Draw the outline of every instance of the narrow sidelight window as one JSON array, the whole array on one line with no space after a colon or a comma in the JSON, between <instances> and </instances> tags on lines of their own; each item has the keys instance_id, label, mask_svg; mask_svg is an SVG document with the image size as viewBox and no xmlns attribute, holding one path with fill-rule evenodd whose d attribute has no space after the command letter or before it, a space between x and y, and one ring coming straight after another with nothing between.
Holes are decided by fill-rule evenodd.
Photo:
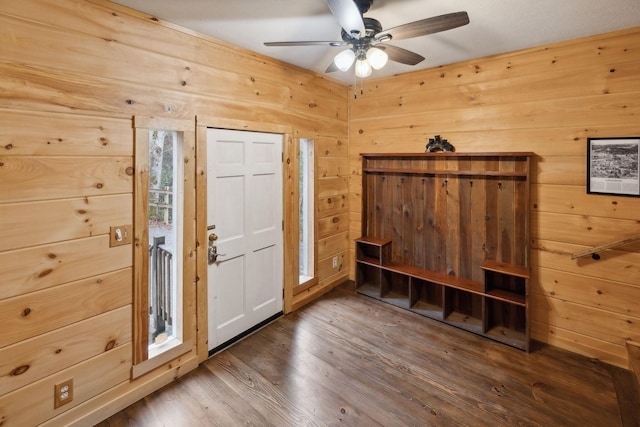
<instances>
[{"instance_id":1,"label":"narrow sidelight window","mask_svg":"<svg viewBox=\"0 0 640 427\"><path fill-rule=\"evenodd\" d=\"M315 277L314 244L314 226L315 222L314 209L314 176L315 172L314 163L314 147L313 140L301 138L299 148L299 285L307 283Z\"/></svg>"},{"instance_id":2,"label":"narrow sidelight window","mask_svg":"<svg viewBox=\"0 0 640 427\"><path fill-rule=\"evenodd\" d=\"M149 337L149 358L159 354L175 340L181 341L182 324L182 294L182 262L182 234L183 178L182 163L177 159L182 159L182 142L177 131L151 130L149 136L148 235L149 259Z\"/></svg>"},{"instance_id":3,"label":"narrow sidelight window","mask_svg":"<svg viewBox=\"0 0 640 427\"><path fill-rule=\"evenodd\" d=\"M192 350L194 345L195 325L191 316L185 314L185 310L195 306L195 231L191 219L195 218L195 177L194 162L195 134L193 121L176 119L144 117L134 117L135 139L134 225L134 248L133 252L134 270L133 309L133 359L132 378L137 378L179 356Z\"/></svg>"}]
</instances>

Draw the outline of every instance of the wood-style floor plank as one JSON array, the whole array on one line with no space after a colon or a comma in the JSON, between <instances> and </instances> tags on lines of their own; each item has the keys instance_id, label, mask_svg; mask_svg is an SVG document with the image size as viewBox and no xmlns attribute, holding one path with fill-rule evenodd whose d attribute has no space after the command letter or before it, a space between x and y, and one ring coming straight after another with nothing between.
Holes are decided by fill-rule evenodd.
<instances>
[{"instance_id":1,"label":"wood-style floor plank","mask_svg":"<svg viewBox=\"0 0 640 427\"><path fill-rule=\"evenodd\" d=\"M209 359L194 371L99 424L100 427L143 426L467 426L620 426L629 425L629 417L621 415L615 388L624 373L605 364L549 346L536 344L530 354L357 294L346 286L332 291L319 300L276 321Z\"/></svg>"},{"instance_id":2,"label":"wood-style floor plank","mask_svg":"<svg viewBox=\"0 0 640 427\"><path fill-rule=\"evenodd\" d=\"M256 334L252 340L247 340L237 345L242 346L248 344L268 347L275 344L271 360L266 360L260 355L247 348L238 349L249 365L255 367L260 366L260 372L268 378L271 378L292 396L296 396L298 404L303 407L325 425L330 425L339 421L347 425L372 425L376 423L367 415L375 409L368 400L361 402L361 394L357 389L357 384L342 374L334 364L327 363L313 354L314 345L305 345L307 341L300 339L299 335L295 337L296 344L292 346L290 332L279 325L270 330L270 335Z\"/></svg>"},{"instance_id":3,"label":"wood-style floor plank","mask_svg":"<svg viewBox=\"0 0 640 427\"><path fill-rule=\"evenodd\" d=\"M419 364L426 354L430 365L429 374L440 376L438 382L453 387L458 395L474 401L474 397L484 393L483 407L496 415L501 413L500 408L505 396L514 397L514 393L519 390L522 399L529 400L532 393L540 399L544 396L548 399L555 398L552 393L559 387L566 391L563 396L567 401L556 404L547 411L547 405L540 406L537 416L545 426L549 424L542 417L548 412L552 420L558 417L557 411L566 412L581 411L585 408L602 405L603 395L615 407L615 389L610 383L608 388L600 388L596 394L583 396L583 388L610 378L606 365L590 363L588 371L584 366L585 358L566 353L567 363L560 365L553 363L547 366L548 357L538 358L540 351L528 355L518 350L502 345L498 346L482 337L466 334L466 345L462 346L451 340L460 334L450 335L451 328L431 328L427 325L437 323L428 319L418 322L413 314L391 307L396 312L390 323L388 318L379 319L366 310L375 310L379 305L373 300L353 304L344 300L340 304L350 306L347 310L339 309L332 323L340 327L349 316L355 319L364 317L371 320L362 325L363 331L362 336L373 344L372 348L383 349L386 341L396 338L386 350L386 354L396 355L405 363L410 360L415 369ZM574 360L581 360L582 364L574 368L580 372L580 378L568 377L564 372ZM326 310L312 312L316 315L331 311L332 304L325 304ZM390 328L401 329L401 334L384 333ZM533 373L537 376L532 385L527 382ZM372 341L380 334L384 334L385 340ZM506 418L501 423L512 424L514 420ZM507 365L510 369L492 369ZM499 363L492 365L487 362L492 360ZM608 420L603 419L600 424L605 425ZM495 394L486 394L490 388ZM525 375L518 378L518 372ZM508 411L503 416L510 416ZM551 351L551 347L544 350Z\"/></svg>"},{"instance_id":4,"label":"wood-style floor plank","mask_svg":"<svg viewBox=\"0 0 640 427\"><path fill-rule=\"evenodd\" d=\"M317 351L323 358L338 365L345 376L365 382L364 389L359 390L359 394L367 396L368 400L376 398L375 409L377 416L388 415L387 411L393 412L395 416L403 418L393 420L396 424L401 421L400 425L414 425L422 421L426 412L435 418L440 414L454 412L458 418L465 411L477 409L468 407L469 403L465 401L456 402L450 398L455 392L451 385L439 380L436 370L422 369L421 362L426 361L424 358L417 363L407 363L406 358L397 355L404 350L411 353L405 342L404 346L387 346L375 338L376 331L366 330L359 320L360 327L356 329L350 326L345 328L348 323L344 318L334 322L340 329L319 328L314 338L308 342L308 346L313 346L313 342L321 340L330 344L325 352ZM495 414L487 411L485 421L499 421ZM302 329L311 327L318 322L300 322ZM389 396L399 396L393 407L388 405Z\"/></svg>"}]
</instances>

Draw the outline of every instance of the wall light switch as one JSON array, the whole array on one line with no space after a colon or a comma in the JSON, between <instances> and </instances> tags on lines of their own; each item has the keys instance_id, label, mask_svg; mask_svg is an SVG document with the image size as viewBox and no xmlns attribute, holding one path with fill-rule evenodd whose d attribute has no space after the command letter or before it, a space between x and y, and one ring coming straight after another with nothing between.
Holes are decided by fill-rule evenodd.
<instances>
[{"instance_id":1,"label":"wall light switch","mask_svg":"<svg viewBox=\"0 0 640 427\"><path fill-rule=\"evenodd\" d=\"M132 240L132 225L121 225L119 226L114 226L110 227L110 247L118 246L127 244L131 244Z\"/></svg>"}]
</instances>

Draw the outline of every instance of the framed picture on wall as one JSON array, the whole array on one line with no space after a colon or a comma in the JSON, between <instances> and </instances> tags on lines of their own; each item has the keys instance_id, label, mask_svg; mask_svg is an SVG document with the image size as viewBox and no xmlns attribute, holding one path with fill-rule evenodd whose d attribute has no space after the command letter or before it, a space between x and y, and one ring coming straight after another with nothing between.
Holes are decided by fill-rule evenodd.
<instances>
[{"instance_id":1,"label":"framed picture on wall","mask_svg":"<svg viewBox=\"0 0 640 427\"><path fill-rule=\"evenodd\" d=\"M603 194L627 196L640 196L640 172L639 168L640 152L640 137L621 137L617 138L587 138L587 194Z\"/></svg>"}]
</instances>

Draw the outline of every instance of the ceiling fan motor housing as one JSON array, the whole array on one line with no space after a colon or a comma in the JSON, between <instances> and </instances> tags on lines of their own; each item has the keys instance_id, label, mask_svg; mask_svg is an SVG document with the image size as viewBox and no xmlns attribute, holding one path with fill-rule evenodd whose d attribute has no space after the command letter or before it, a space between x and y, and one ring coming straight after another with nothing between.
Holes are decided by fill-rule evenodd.
<instances>
[{"instance_id":1,"label":"ceiling fan motor housing","mask_svg":"<svg viewBox=\"0 0 640 427\"><path fill-rule=\"evenodd\" d=\"M357 6L361 13L362 14L366 13L370 8L373 2L373 0L354 0Z\"/></svg>"},{"instance_id":2,"label":"ceiling fan motor housing","mask_svg":"<svg viewBox=\"0 0 640 427\"><path fill-rule=\"evenodd\" d=\"M372 18L364 17L363 19L365 27L365 34L363 38L371 39L376 34L382 31L382 27L381 23L377 20ZM342 40L348 42L354 42L354 37L343 29L342 28L341 34Z\"/></svg>"}]
</instances>

